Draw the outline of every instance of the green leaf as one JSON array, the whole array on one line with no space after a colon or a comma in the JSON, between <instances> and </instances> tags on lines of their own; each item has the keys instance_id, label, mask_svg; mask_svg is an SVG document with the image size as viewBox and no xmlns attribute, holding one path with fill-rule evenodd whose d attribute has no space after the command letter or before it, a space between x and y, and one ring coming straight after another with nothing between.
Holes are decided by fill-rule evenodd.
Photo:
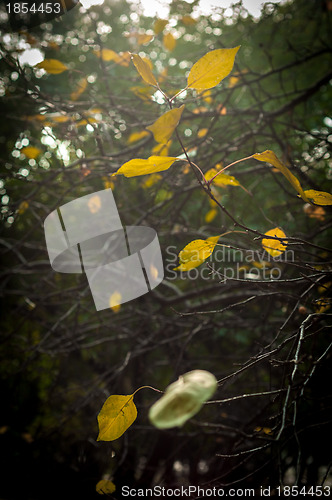
<instances>
[{"instance_id":1,"label":"green leaf","mask_svg":"<svg viewBox=\"0 0 332 500\"><path fill-rule=\"evenodd\" d=\"M238 47L227 49L218 49L208 52L194 64L188 76L188 87L200 91L209 89L214 87L230 73L233 67L236 54L241 46L236 46Z\"/></svg>"},{"instance_id":2,"label":"green leaf","mask_svg":"<svg viewBox=\"0 0 332 500\"><path fill-rule=\"evenodd\" d=\"M122 174L126 177L131 177L150 174L166 170L179 158L174 157L160 156L152 156L147 159L134 159L127 162L119 168L119 170L113 175L117 175Z\"/></svg>"},{"instance_id":3,"label":"green leaf","mask_svg":"<svg viewBox=\"0 0 332 500\"><path fill-rule=\"evenodd\" d=\"M265 250L273 257L279 256L286 250L288 241L281 241L276 239L264 238L262 241L262 245ZM280 238L286 238L285 234L280 228L276 227L276 228L270 230L265 233L266 236L270 236Z\"/></svg>"},{"instance_id":4,"label":"green leaf","mask_svg":"<svg viewBox=\"0 0 332 500\"><path fill-rule=\"evenodd\" d=\"M112 441L117 439L130 427L137 417L137 410L133 400L134 393L130 395L112 395L106 400L98 416L99 433L96 441Z\"/></svg>"},{"instance_id":5,"label":"green leaf","mask_svg":"<svg viewBox=\"0 0 332 500\"><path fill-rule=\"evenodd\" d=\"M176 108L168 111L161 116L151 125L146 128L153 133L156 142L164 144L168 142L179 122L185 106L183 104L180 108Z\"/></svg>"},{"instance_id":6,"label":"green leaf","mask_svg":"<svg viewBox=\"0 0 332 500\"><path fill-rule=\"evenodd\" d=\"M217 235L219 236L210 237L205 240L200 239L194 240L184 247L184 249L179 253L179 257L180 265L173 270L186 271L195 268L202 264L212 253L221 235Z\"/></svg>"},{"instance_id":7,"label":"green leaf","mask_svg":"<svg viewBox=\"0 0 332 500\"><path fill-rule=\"evenodd\" d=\"M149 415L149 419L154 426L161 429L181 426L201 409L202 405L213 395L217 388L217 381L214 375L207 371L203 370L195 370L180 376L178 380L167 387L163 396L150 408Z\"/></svg>"},{"instance_id":8,"label":"green leaf","mask_svg":"<svg viewBox=\"0 0 332 500\"><path fill-rule=\"evenodd\" d=\"M301 185L299 181L290 171L278 158L273 151L267 150L266 151L252 155L252 157L260 161L266 162L271 164L280 171L283 172L282 173L299 194L305 202L310 202L310 201L303 190Z\"/></svg>"},{"instance_id":9,"label":"green leaf","mask_svg":"<svg viewBox=\"0 0 332 500\"><path fill-rule=\"evenodd\" d=\"M332 205L332 195L329 193L321 191L313 190L305 190L304 192L306 196L307 197L313 202L318 205Z\"/></svg>"}]
</instances>

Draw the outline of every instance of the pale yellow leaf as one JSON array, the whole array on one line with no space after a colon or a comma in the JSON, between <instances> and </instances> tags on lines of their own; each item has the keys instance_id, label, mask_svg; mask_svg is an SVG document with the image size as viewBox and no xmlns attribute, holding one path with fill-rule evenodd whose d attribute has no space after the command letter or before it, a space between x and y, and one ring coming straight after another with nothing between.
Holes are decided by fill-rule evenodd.
<instances>
[{"instance_id":1,"label":"pale yellow leaf","mask_svg":"<svg viewBox=\"0 0 332 500\"><path fill-rule=\"evenodd\" d=\"M151 152L153 154L151 155L164 156L168 156L169 151L172 141L170 141L166 144L159 143L154 146Z\"/></svg>"},{"instance_id":2,"label":"pale yellow leaf","mask_svg":"<svg viewBox=\"0 0 332 500\"><path fill-rule=\"evenodd\" d=\"M52 74L59 74L69 69L68 66L67 66L60 61L55 59L44 59L43 61L35 65L39 68L44 69L47 73Z\"/></svg>"},{"instance_id":3,"label":"pale yellow leaf","mask_svg":"<svg viewBox=\"0 0 332 500\"><path fill-rule=\"evenodd\" d=\"M21 153L23 153L27 158L32 159L36 159L42 152L42 150L36 147L32 146L28 146L21 149Z\"/></svg>"},{"instance_id":4,"label":"pale yellow leaf","mask_svg":"<svg viewBox=\"0 0 332 500\"><path fill-rule=\"evenodd\" d=\"M121 307L121 304L122 296L120 292L115 291L110 297L109 302L110 309L111 307L115 313L119 312Z\"/></svg>"},{"instance_id":5,"label":"pale yellow leaf","mask_svg":"<svg viewBox=\"0 0 332 500\"><path fill-rule=\"evenodd\" d=\"M112 481L105 479L103 479L98 482L96 486L96 491L98 494L105 495L110 495L116 491L116 487L114 483Z\"/></svg>"},{"instance_id":6,"label":"pale yellow leaf","mask_svg":"<svg viewBox=\"0 0 332 500\"><path fill-rule=\"evenodd\" d=\"M252 157L260 161L270 163L280 171L287 179L294 188L297 191L304 201L309 202L308 198L305 194L299 181L296 176L293 175L290 171L278 158L273 151L267 150L266 151L252 155Z\"/></svg>"},{"instance_id":7,"label":"pale yellow leaf","mask_svg":"<svg viewBox=\"0 0 332 500\"><path fill-rule=\"evenodd\" d=\"M221 173L212 181L213 185L224 188L224 187L229 185L234 186L241 186L238 180L233 176L229 175L225 173ZM214 177L218 172L218 170L214 168L212 168L205 173L205 177L208 181Z\"/></svg>"},{"instance_id":8,"label":"pale yellow leaf","mask_svg":"<svg viewBox=\"0 0 332 500\"><path fill-rule=\"evenodd\" d=\"M137 417L137 410L133 400L133 394L129 395L112 395L106 400L98 416L99 433L96 441L112 441L117 439L130 427Z\"/></svg>"},{"instance_id":9,"label":"pale yellow leaf","mask_svg":"<svg viewBox=\"0 0 332 500\"><path fill-rule=\"evenodd\" d=\"M154 426L161 429L170 428L182 425L199 411L204 403L213 395L217 388L218 383L214 375L208 371L202 370L194 370L180 376L178 380L171 384L167 387L163 396L150 408L149 415L149 419Z\"/></svg>"},{"instance_id":10,"label":"pale yellow leaf","mask_svg":"<svg viewBox=\"0 0 332 500\"><path fill-rule=\"evenodd\" d=\"M114 175L122 174L126 177L132 177L136 176L149 174L167 170L177 159L176 157L156 156L152 156L147 159L134 159L127 162L123 165L120 168Z\"/></svg>"},{"instance_id":11,"label":"pale yellow leaf","mask_svg":"<svg viewBox=\"0 0 332 500\"><path fill-rule=\"evenodd\" d=\"M184 247L184 248L179 254L179 261L180 263L178 267L174 268L174 270L185 271L195 268L202 264L212 253L221 235L217 235L219 236L210 237L205 240L200 239L194 240Z\"/></svg>"},{"instance_id":12,"label":"pale yellow leaf","mask_svg":"<svg viewBox=\"0 0 332 500\"><path fill-rule=\"evenodd\" d=\"M131 133L128 139L128 144L131 144L137 142L147 136L149 136L149 133L145 130L143 130L143 131Z\"/></svg>"},{"instance_id":13,"label":"pale yellow leaf","mask_svg":"<svg viewBox=\"0 0 332 500\"><path fill-rule=\"evenodd\" d=\"M179 122L184 109L184 104L179 108L175 108L168 111L158 118L152 125L146 128L153 133L155 141L163 144L167 143L173 133Z\"/></svg>"},{"instance_id":14,"label":"pale yellow leaf","mask_svg":"<svg viewBox=\"0 0 332 500\"><path fill-rule=\"evenodd\" d=\"M132 54L132 60L138 72L144 81L149 84L154 86L158 86L157 80L154 76L148 63L142 59L139 55L135 54Z\"/></svg>"},{"instance_id":15,"label":"pale yellow leaf","mask_svg":"<svg viewBox=\"0 0 332 500\"><path fill-rule=\"evenodd\" d=\"M70 94L71 100L76 101L85 90L86 90L88 83L87 79L84 77L78 81L76 89Z\"/></svg>"},{"instance_id":16,"label":"pale yellow leaf","mask_svg":"<svg viewBox=\"0 0 332 500\"><path fill-rule=\"evenodd\" d=\"M205 216L205 222L208 223L212 222L217 215L218 213L217 209L213 208L209 210Z\"/></svg>"},{"instance_id":17,"label":"pale yellow leaf","mask_svg":"<svg viewBox=\"0 0 332 500\"><path fill-rule=\"evenodd\" d=\"M163 37L163 44L166 49L170 51L173 51L176 45L176 40L172 34L173 33L166 33Z\"/></svg>"},{"instance_id":18,"label":"pale yellow leaf","mask_svg":"<svg viewBox=\"0 0 332 500\"><path fill-rule=\"evenodd\" d=\"M202 128L204 129L200 129L197 133L197 137L199 138L201 138L205 137L208 132L208 128Z\"/></svg>"},{"instance_id":19,"label":"pale yellow leaf","mask_svg":"<svg viewBox=\"0 0 332 500\"><path fill-rule=\"evenodd\" d=\"M160 19L156 19L153 26L154 33L157 35L163 31L165 27L168 23L168 20Z\"/></svg>"},{"instance_id":20,"label":"pale yellow leaf","mask_svg":"<svg viewBox=\"0 0 332 500\"><path fill-rule=\"evenodd\" d=\"M318 205L324 205L324 206L328 205L332 205L332 194L326 192L314 190L305 190L304 192L306 197L307 197L313 202Z\"/></svg>"},{"instance_id":21,"label":"pale yellow leaf","mask_svg":"<svg viewBox=\"0 0 332 500\"><path fill-rule=\"evenodd\" d=\"M101 200L99 196L97 195L95 195L91 197L88 202L88 207L91 213L93 214L98 213L101 208Z\"/></svg>"},{"instance_id":22,"label":"pale yellow leaf","mask_svg":"<svg viewBox=\"0 0 332 500\"><path fill-rule=\"evenodd\" d=\"M282 254L286 250L288 241L281 242L280 240L276 239L264 238L262 241L262 246L272 257L276 257ZM264 235L279 238L286 238L285 234L280 228L276 227L276 228L269 230Z\"/></svg>"},{"instance_id":23,"label":"pale yellow leaf","mask_svg":"<svg viewBox=\"0 0 332 500\"><path fill-rule=\"evenodd\" d=\"M236 54L240 47L241 46L229 49L218 49L208 52L193 65L188 76L188 87L201 91L209 89L214 87L230 73L233 67Z\"/></svg>"},{"instance_id":24,"label":"pale yellow leaf","mask_svg":"<svg viewBox=\"0 0 332 500\"><path fill-rule=\"evenodd\" d=\"M118 54L114 51L113 50L104 48L105 49L99 50L95 50L94 53L97 57L101 58L103 61L108 62L112 60L116 60L118 58Z\"/></svg>"},{"instance_id":25,"label":"pale yellow leaf","mask_svg":"<svg viewBox=\"0 0 332 500\"><path fill-rule=\"evenodd\" d=\"M159 182L162 178L163 177L159 174L150 174L143 183L142 186L147 189L151 187L155 184Z\"/></svg>"},{"instance_id":26,"label":"pale yellow leaf","mask_svg":"<svg viewBox=\"0 0 332 500\"><path fill-rule=\"evenodd\" d=\"M154 37L155 36L151 35L145 33L143 34L138 34L136 37L137 43L140 45L145 45L149 43Z\"/></svg>"}]
</instances>

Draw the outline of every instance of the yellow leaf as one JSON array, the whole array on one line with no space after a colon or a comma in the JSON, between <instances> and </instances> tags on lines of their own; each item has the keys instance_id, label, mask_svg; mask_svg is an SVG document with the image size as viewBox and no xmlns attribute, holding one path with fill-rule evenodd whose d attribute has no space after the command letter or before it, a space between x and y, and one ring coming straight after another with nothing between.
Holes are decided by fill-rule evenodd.
<instances>
[{"instance_id":1,"label":"yellow leaf","mask_svg":"<svg viewBox=\"0 0 332 500\"><path fill-rule=\"evenodd\" d=\"M29 146L22 148L21 153L22 153L27 157L30 159L34 159L38 157L42 152L42 150L36 147L32 146Z\"/></svg>"},{"instance_id":2,"label":"yellow leaf","mask_svg":"<svg viewBox=\"0 0 332 500\"><path fill-rule=\"evenodd\" d=\"M321 191L313 190L305 190L304 192L306 197L307 197L316 204L319 205L332 205L332 195L329 193Z\"/></svg>"},{"instance_id":3,"label":"yellow leaf","mask_svg":"<svg viewBox=\"0 0 332 500\"><path fill-rule=\"evenodd\" d=\"M140 45L145 45L149 43L154 37L153 35L149 35L145 33L143 34L138 34L136 37L137 43Z\"/></svg>"},{"instance_id":4,"label":"yellow leaf","mask_svg":"<svg viewBox=\"0 0 332 500\"><path fill-rule=\"evenodd\" d=\"M111 180L106 176L102 178L105 190L106 189L111 189L113 190L115 186L114 182Z\"/></svg>"},{"instance_id":5,"label":"yellow leaf","mask_svg":"<svg viewBox=\"0 0 332 500\"><path fill-rule=\"evenodd\" d=\"M96 441L112 441L117 439L130 427L137 417L137 410L133 400L133 394L129 395L112 395L106 400L98 416L99 433Z\"/></svg>"},{"instance_id":6,"label":"yellow leaf","mask_svg":"<svg viewBox=\"0 0 332 500\"><path fill-rule=\"evenodd\" d=\"M213 181L213 185L220 187L224 187L228 185L237 186L241 186L238 180L233 176L229 175L225 173L220 173ZM214 177L218 172L218 170L214 168L212 168L205 173L205 177L208 181Z\"/></svg>"},{"instance_id":7,"label":"yellow leaf","mask_svg":"<svg viewBox=\"0 0 332 500\"><path fill-rule=\"evenodd\" d=\"M43 69L48 73L53 74L59 74L69 69L68 66L67 66L58 60L54 59L46 59L36 65L38 68Z\"/></svg>"},{"instance_id":8,"label":"yellow leaf","mask_svg":"<svg viewBox=\"0 0 332 500\"><path fill-rule=\"evenodd\" d=\"M132 60L138 72L144 81L149 84L154 86L158 86L157 80L155 78L153 74L149 65L146 61L143 60L140 56L136 54L132 54Z\"/></svg>"},{"instance_id":9,"label":"yellow leaf","mask_svg":"<svg viewBox=\"0 0 332 500\"><path fill-rule=\"evenodd\" d=\"M200 239L194 240L187 245L185 247L179 254L180 265L173 270L187 271L191 269L195 268L202 264L212 253L221 235L219 235L214 237L210 237L205 240Z\"/></svg>"},{"instance_id":10,"label":"yellow leaf","mask_svg":"<svg viewBox=\"0 0 332 500\"><path fill-rule=\"evenodd\" d=\"M22 201L19 206L18 208L18 212L20 215L24 213L28 208L29 207L29 203L26 201Z\"/></svg>"},{"instance_id":11,"label":"yellow leaf","mask_svg":"<svg viewBox=\"0 0 332 500\"><path fill-rule=\"evenodd\" d=\"M110 309L111 307L115 313L119 312L119 311L121 307L121 302L122 296L120 292L115 291L110 297L109 302Z\"/></svg>"},{"instance_id":12,"label":"yellow leaf","mask_svg":"<svg viewBox=\"0 0 332 500\"><path fill-rule=\"evenodd\" d=\"M290 171L277 157L273 151L267 150L262 153L257 153L251 156L260 161L266 162L271 164L279 170L287 179L290 183L300 195L304 201L309 202L308 198L303 190L299 181Z\"/></svg>"},{"instance_id":13,"label":"yellow leaf","mask_svg":"<svg viewBox=\"0 0 332 500\"><path fill-rule=\"evenodd\" d=\"M128 139L128 144L131 144L137 142L147 136L149 136L149 133L145 130L144 130L140 132L135 132L131 133Z\"/></svg>"},{"instance_id":14,"label":"yellow leaf","mask_svg":"<svg viewBox=\"0 0 332 500\"><path fill-rule=\"evenodd\" d=\"M214 87L230 73L233 67L236 54L240 47L241 46L229 49L218 49L208 52L193 65L188 76L188 87L201 91L209 89Z\"/></svg>"},{"instance_id":15,"label":"yellow leaf","mask_svg":"<svg viewBox=\"0 0 332 500\"><path fill-rule=\"evenodd\" d=\"M189 26L193 25L197 23L198 22L189 15L184 15L183 17L182 15L181 21L184 25Z\"/></svg>"},{"instance_id":16,"label":"yellow leaf","mask_svg":"<svg viewBox=\"0 0 332 500\"><path fill-rule=\"evenodd\" d=\"M153 147L152 152L151 150L152 155L163 156L168 156L168 154L172 141L170 141L166 144L163 144L159 143Z\"/></svg>"},{"instance_id":17,"label":"yellow leaf","mask_svg":"<svg viewBox=\"0 0 332 500\"><path fill-rule=\"evenodd\" d=\"M229 88L233 88L238 82L239 81L239 77L235 76L231 76L229 80Z\"/></svg>"},{"instance_id":18,"label":"yellow leaf","mask_svg":"<svg viewBox=\"0 0 332 500\"><path fill-rule=\"evenodd\" d=\"M176 40L172 34L170 33L166 33L163 38L163 44L166 49L170 51L173 51L176 45Z\"/></svg>"},{"instance_id":19,"label":"yellow leaf","mask_svg":"<svg viewBox=\"0 0 332 500\"><path fill-rule=\"evenodd\" d=\"M303 208L304 211L306 215L307 215L311 218L316 218L317 220L324 221L325 219L326 212L323 207L319 206L311 205L310 203L306 203Z\"/></svg>"},{"instance_id":20,"label":"yellow leaf","mask_svg":"<svg viewBox=\"0 0 332 500\"><path fill-rule=\"evenodd\" d=\"M149 188L153 186L155 184L159 182L162 178L162 176L158 174L152 174L144 181L143 186L145 188Z\"/></svg>"},{"instance_id":21,"label":"yellow leaf","mask_svg":"<svg viewBox=\"0 0 332 500\"><path fill-rule=\"evenodd\" d=\"M273 257L281 255L286 249L287 245L287 241L282 242L276 239L263 238L262 245L265 250ZM270 236L278 238L285 238L286 236L284 232L280 228L276 227L276 228L270 230L265 233L266 236Z\"/></svg>"},{"instance_id":22,"label":"yellow leaf","mask_svg":"<svg viewBox=\"0 0 332 500\"><path fill-rule=\"evenodd\" d=\"M168 22L168 20L160 19L156 19L155 23L154 21L153 29L156 35L157 35L163 31Z\"/></svg>"},{"instance_id":23,"label":"yellow leaf","mask_svg":"<svg viewBox=\"0 0 332 500\"><path fill-rule=\"evenodd\" d=\"M203 138L208 132L208 128L202 128L204 129L200 129L197 133L197 137L199 138Z\"/></svg>"},{"instance_id":24,"label":"yellow leaf","mask_svg":"<svg viewBox=\"0 0 332 500\"><path fill-rule=\"evenodd\" d=\"M217 215L218 213L217 209L213 208L209 210L205 216L205 222L208 223L212 222Z\"/></svg>"},{"instance_id":25,"label":"yellow leaf","mask_svg":"<svg viewBox=\"0 0 332 500\"><path fill-rule=\"evenodd\" d=\"M205 90L207 91L203 91L203 93L199 96L202 97L207 104L211 104L213 101L212 97L211 96L211 91L209 90Z\"/></svg>"},{"instance_id":26,"label":"yellow leaf","mask_svg":"<svg viewBox=\"0 0 332 500\"><path fill-rule=\"evenodd\" d=\"M130 63L131 57L131 53L128 51L124 51L126 52L121 52L115 56L114 61L115 63L125 67L128 67Z\"/></svg>"},{"instance_id":27,"label":"yellow leaf","mask_svg":"<svg viewBox=\"0 0 332 500\"><path fill-rule=\"evenodd\" d=\"M101 50L95 50L94 53L97 57L101 58L103 61L108 62L112 60L114 60L118 58L118 54L114 51L110 49L105 49L105 48Z\"/></svg>"},{"instance_id":28,"label":"yellow leaf","mask_svg":"<svg viewBox=\"0 0 332 500\"><path fill-rule=\"evenodd\" d=\"M167 387L163 396L150 408L149 415L149 419L154 426L161 429L181 426L199 411L204 403L213 395L217 388L217 380L213 374L204 370L194 370L180 376L178 380L171 384Z\"/></svg>"},{"instance_id":29,"label":"yellow leaf","mask_svg":"<svg viewBox=\"0 0 332 500\"><path fill-rule=\"evenodd\" d=\"M146 128L153 133L155 141L163 144L167 143L173 133L179 122L184 109L184 104L179 108L171 109L158 118L152 125Z\"/></svg>"},{"instance_id":30,"label":"yellow leaf","mask_svg":"<svg viewBox=\"0 0 332 500\"><path fill-rule=\"evenodd\" d=\"M105 495L109 495L116 491L116 487L112 481L105 479L103 479L98 482L96 486L96 491L98 494Z\"/></svg>"},{"instance_id":31,"label":"yellow leaf","mask_svg":"<svg viewBox=\"0 0 332 500\"><path fill-rule=\"evenodd\" d=\"M176 157L156 156L152 156L147 159L134 159L127 162L123 165L120 168L114 175L122 174L126 177L132 177L136 176L149 174L167 170L177 159Z\"/></svg>"},{"instance_id":32,"label":"yellow leaf","mask_svg":"<svg viewBox=\"0 0 332 500\"><path fill-rule=\"evenodd\" d=\"M86 89L88 84L87 79L84 77L78 81L76 90L74 91L70 94L71 100L76 101L80 96Z\"/></svg>"},{"instance_id":33,"label":"yellow leaf","mask_svg":"<svg viewBox=\"0 0 332 500\"><path fill-rule=\"evenodd\" d=\"M150 87L132 86L134 87L130 87L130 90L138 97L142 100L145 101L150 100L152 95L154 91Z\"/></svg>"},{"instance_id":34,"label":"yellow leaf","mask_svg":"<svg viewBox=\"0 0 332 500\"><path fill-rule=\"evenodd\" d=\"M84 119L80 120L74 124L77 126L82 126L94 123L96 123L99 121L95 118L91 117L88 118L90 119Z\"/></svg>"},{"instance_id":35,"label":"yellow leaf","mask_svg":"<svg viewBox=\"0 0 332 500\"><path fill-rule=\"evenodd\" d=\"M94 214L98 212L101 208L101 200L99 196L98 195L94 195L96 196L91 197L88 202L88 207L91 213Z\"/></svg>"},{"instance_id":36,"label":"yellow leaf","mask_svg":"<svg viewBox=\"0 0 332 500\"><path fill-rule=\"evenodd\" d=\"M321 298L317 300L315 304L315 309L316 313L321 314L325 312L330 309L331 305L331 299L329 298Z\"/></svg>"}]
</instances>

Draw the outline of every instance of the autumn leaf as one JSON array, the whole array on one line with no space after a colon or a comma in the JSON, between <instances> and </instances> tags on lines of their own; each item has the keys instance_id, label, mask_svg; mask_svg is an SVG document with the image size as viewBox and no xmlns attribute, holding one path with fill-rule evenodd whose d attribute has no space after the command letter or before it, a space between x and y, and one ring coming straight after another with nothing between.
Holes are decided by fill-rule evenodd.
<instances>
[{"instance_id":1,"label":"autumn leaf","mask_svg":"<svg viewBox=\"0 0 332 500\"><path fill-rule=\"evenodd\" d=\"M332 205L332 195L329 193L321 191L313 190L305 190L304 192L306 197L310 199L313 202L318 205L324 205L324 206L328 205Z\"/></svg>"},{"instance_id":2,"label":"autumn leaf","mask_svg":"<svg viewBox=\"0 0 332 500\"><path fill-rule=\"evenodd\" d=\"M168 23L168 20L160 19L156 19L153 26L154 33L157 35L163 31L165 27Z\"/></svg>"},{"instance_id":3,"label":"autumn leaf","mask_svg":"<svg viewBox=\"0 0 332 500\"><path fill-rule=\"evenodd\" d=\"M212 253L221 235L217 235L219 236L210 237L205 240L200 239L194 240L184 247L184 248L179 254L179 260L180 264L173 270L186 271L195 268L202 264Z\"/></svg>"},{"instance_id":4,"label":"autumn leaf","mask_svg":"<svg viewBox=\"0 0 332 500\"><path fill-rule=\"evenodd\" d=\"M76 101L85 90L86 90L88 83L87 79L84 77L78 81L76 89L70 94L71 100Z\"/></svg>"},{"instance_id":5,"label":"autumn leaf","mask_svg":"<svg viewBox=\"0 0 332 500\"><path fill-rule=\"evenodd\" d=\"M279 256L286 250L288 241L282 241L275 239L264 238L262 241L262 245L265 250L273 257ZM270 230L265 233L266 236L270 236L278 238L286 238L285 234L280 228L276 227L276 228Z\"/></svg>"},{"instance_id":6,"label":"autumn leaf","mask_svg":"<svg viewBox=\"0 0 332 500\"><path fill-rule=\"evenodd\" d=\"M25 201L22 201L19 206L18 209L18 214L22 215L28 208L29 206L29 202Z\"/></svg>"},{"instance_id":7,"label":"autumn leaf","mask_svg":"<svg viewBox=\"0 0 332 500\"><path fill-rule=\"evenodd\" d=\"M178 158L174 157L160 156L152 156L147 159L134 159L127 162L123 165L120 168L114 175L122 174L126 177L132 177L141 175L145 175L162 171L167 170Z\"/></svg>"},{"instance_id":8,"label":"autumn leaf","mask_svg":"<svg viewBox=\"0 0 332 500\"><path fill-rule=\"evenodd\" d=\"M236 54L240 47L241 46L229 49L218 49L208 52L193 65L188 76L188 87L201 91L209 89L214 87L230 73L233 67Z\"/></svg>"},{"instance_id":9,"label":"autumn leaf","mask_svg":"<svg viewBox=\"0 0 332 500\"><path fill-rule=\"evenodd\" d=\"M195 25L198 22L189 15L184 15L180 20L184 25L189 26Z\"/></svg>"},{"instance_id":10,"label":"autumn leaf","mask_svg":"<svg viewBox=\"0 0 332 500\"><path fill-rule=\"evenodd\" d=\"M184 104L179 108L175 108L170 110L166 112L161 116L151 125L146 128L153 133L156 142L164 144L168 142L179 122L181 118L184 108Z\"/></svg>"},{"instance_id":11,"label":"autumn leaf","mask_svg":"<svg viewBox=\"0 0 332 500\"><path fill-rule=\"evenodd\" d=\"M163 396L150 408L149 415L149 419L154 426L160 429L170 428L182 425L199 411L204 403L213 395L217 388L217 380L213 374L204 370L195 370L180 376L178 380L167 387Z\"/></svg>"},{"instance_id":12,"label":"autumn leaf","mask_svg":"<svg viewBox=\"0 0 332 500\"><path fill-rule=\"evenodd\" d=\"M172 34L173 33L166 33L163 38L163 44L166 49L170 51L173 51L176 45L176 40Z\"/></svg>"},{"instance_id":13,"label":"autumn leaf","mask_svg":"<svg viewBox=\"0 0 332 500\"><path fill-rule=\"evenodd\" d=\"M273 151L267 150L266 151L252 155L252 157L260 161L266 162L271 164L281 172L286 178L294 188L297 191L304 201L309 202L309 200L302 188L302 187L299 181L290 171L278 158Z\"/></svg>"},{"instance_id":14,"label":"autumn leaf","mask_svg":"<svg viewBox=\"0 0 332 500\"><path fill-rule=\"evenodd\" d=\"M118 54L113 50L104 48L100 50L95 50L94 53L97 57L101 58L103 61L108 62L112 60L115 60L118 56Z\"/></svg>"},{"instance_id":15,"label":"autumn leaf","mask_svg":"<svg viewBox=\"0 0 332 500\"><path fill-rule=\"evenodd\" d=\"M67 66L60 61L55 59L44 59L43 61L35 65L39 68L44 69L47 73L52 74L59 74L69 69L68 66Z\"/></svg>"},{"instance_id":16,"label":"autumn leaf","mask_svg":"<svg viewBox=\"0 0 332 500\"><path fill-rule=\"evenodd\" d=\"M143 130L143 131L131 133L128 139L128 144L131 144L137 142L147 136L149 136L149 133L145 130Z\"/></svg>"},{"instance_id":17,"label":"autumn leaf","mask_svg":"<svg viewBox=\"0 0 332 500\"><path fill-rule=\"evenodd\" d=\"M103 479L98 482L96 486L96 491L98 494L105 495L110 495L116 491L116 487L114 483L112 481L105 479Z\"/></svg>"},{"instance_id":18,"label":"autumn leaf","mask_svg":"<svg viewBox=\"0 0 332 500\"><path fill-rule=\"evenodd\" d=\"M135 54L132 54L132 60L138 72L144 81L149 84L154 86L158 86L158 83L152 72L152 71L148 63L142 59L139 55Z\"/></svg>"},{"instance_id":19,"label":"autumn leaf","mask_svg":"<svg viewBox=\"0 0 332 500\"><path fill-rule=\"evenodd\" d=\"M112 441L117 439L130 427L137 417L137 410L133 400L134 393L130 395L112 395L106 400L98 416L99 433L96 441Z\"/></svg>"},{"instance_id":20,"label":"autumn leaf","mask_svg":"<svg viewBox=\"0 0 332 500\"><path fill-rule=\"evenodd\" d=\"M116 291L110 296L109 303L109 305L112 310L116 313L120 311L121 306L122 294Z\"/></svg>"},{"instance_id":21,"label":"autumn leaf","mask_svg":"<svg viewBox=\"0 0 332 500\"><path fill-rule=\"evenodd\" d=\"M212 222L217 215L218 213L217 209L213 208L206 213L206 214L204 218L206 223L208 223Z\"/></svg>"},{"instance_id":22,"label":"autumn leaf","mask_svg":"<svg viewBox=\"0 0 332 500\"><path fill-rule=\"evenodd\" d=\"M42 152L42 150L36 147L32 146L28 146L21 149L21 153L23 153L27 158L32 159L36 159Z\"/></svg>"}]
</instances>

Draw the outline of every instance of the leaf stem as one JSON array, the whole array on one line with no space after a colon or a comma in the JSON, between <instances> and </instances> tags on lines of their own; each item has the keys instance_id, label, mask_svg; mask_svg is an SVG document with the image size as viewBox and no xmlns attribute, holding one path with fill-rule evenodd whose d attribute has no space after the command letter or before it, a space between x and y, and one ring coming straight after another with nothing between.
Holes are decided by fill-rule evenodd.
<instances>
[{"instance_id":1,"label":"leaf stem","mask_svg":"<svg viewBox=\"0 0 332 500\"><path fill-rule=\"evenodd\" d=\"M225 167L219 171L208 181L208 185L210 186L212 182L219 174L223 172L230 167L234 165L243 161L245 161L252 158L253 156L252 154L251 156L240 159L233 162Z\"/></svg>"}]
</instances>

